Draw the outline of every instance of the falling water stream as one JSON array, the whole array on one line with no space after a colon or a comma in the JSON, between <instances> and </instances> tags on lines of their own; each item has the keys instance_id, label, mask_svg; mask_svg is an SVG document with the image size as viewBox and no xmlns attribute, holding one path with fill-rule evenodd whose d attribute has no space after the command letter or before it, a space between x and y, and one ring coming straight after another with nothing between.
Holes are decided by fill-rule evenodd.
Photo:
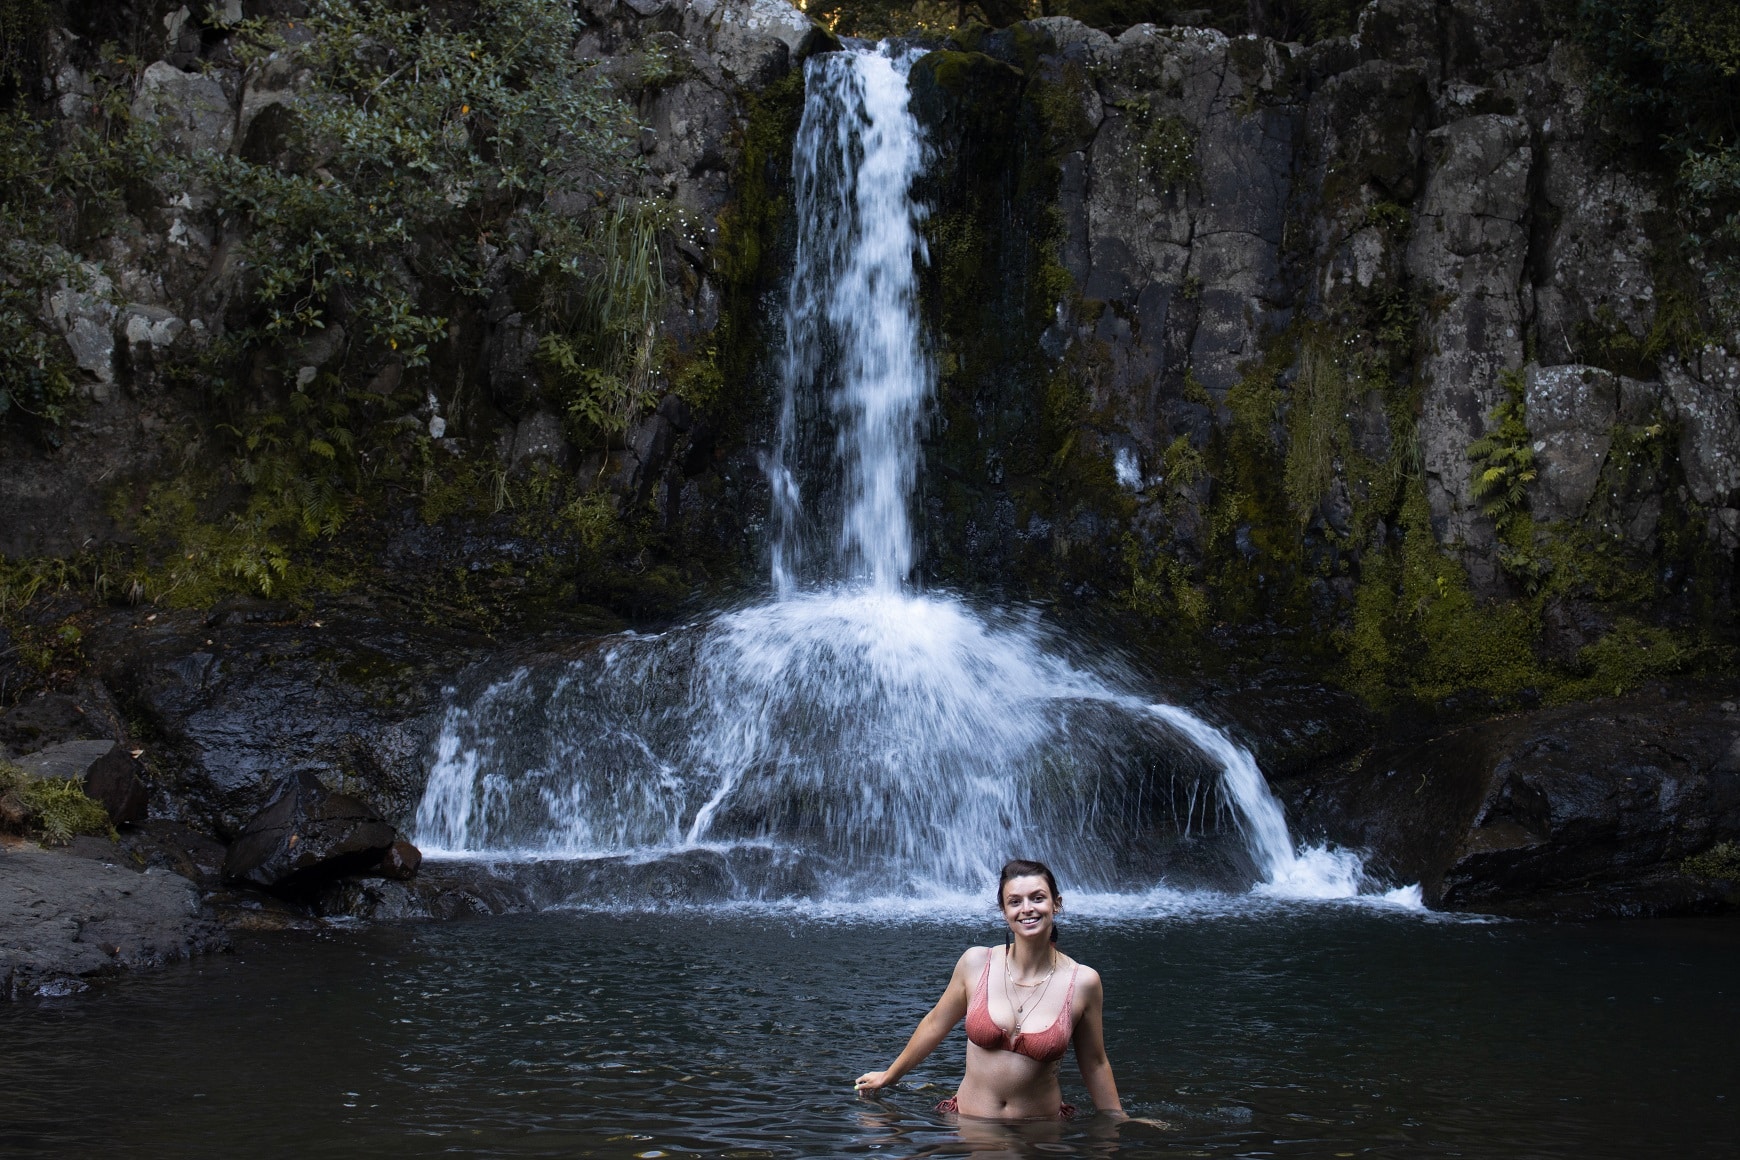
<instances>
[{"instance_id":1,"label":"falling water stream","mask_svg":"<svg viewBox=\"0 0 1740 1160\"><path fill-rule=\"evenodd\" d=\"M1247 750L1187 709L1145 696L1135 675L1106 659L1087 660L1026 611L976 609L956 596L918 591L909 510L919 465L919 437L933 379L918 321L916 267L926 258L912 186L926 159L923 135L908 107L907 57L885 49L820 54L806 62L806 102L793 153L799 238L786 307L778 442L765 462L773 493L772 599L657 635L624 634L484 674L449 707L415 823L418 844L441 857L658 860L704 849L730 859L747 851L803 872L739 883L744 894L837 899L889 894L920 897L977 892L1009 855L1043 856L1086 891L1139 892L1167 883L1302 897L1347 897L1369 888L1357 859L1345 852L1294 849L1280 808Z\"/></svg>"}]
</instances>

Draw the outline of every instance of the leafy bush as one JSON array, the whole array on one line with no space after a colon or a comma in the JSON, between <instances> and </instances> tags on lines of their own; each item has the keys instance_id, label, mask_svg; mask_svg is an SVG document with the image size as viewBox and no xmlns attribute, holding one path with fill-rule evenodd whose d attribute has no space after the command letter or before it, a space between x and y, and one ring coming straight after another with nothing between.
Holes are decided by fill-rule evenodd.
<instances>
[{"instance_id":1,"label":"leafy bush","mask_svg":"<svg viewBox=\"0 0 1740 1160\"><path fill-rule=\"evenodd\" d=\"M1698 855L1686 858L1680 865L1685 873L1702 878L1740 880L1740 843L1730 840L1717 843Z\"/></svg>"},{"instance_id":2,"label":"leafy bush","mask_svg":"<svg viewBox=\"0 0 1740 1160\"><path fill-rule=\"evenodd\" d=\"M659 240L670 214L659 204L622 202L587 235L560 256L542 255L539 272L546 274L538 312L550 330L540 339L539 358L550 377L577 433L620 433L654 394L660 365L659 323L666 291Z\"/></svg>"},{"instance_id":3,"label":"leafy bush","mask_svg":"<svg viewBox=\"0 0 1740 1160\"><path fill-rule=\"evenodd\" d=\"M92 289L92 273L76 252L80 241L105 228L123 207L126 189L161 168L154 128L134 123L128 106L134 62L108 57L113 73L100 70L92 76L98 91L87 112L53 124L35 120L20 105L0 111L0 421L13 410L45 423L52 435L74 394L74 368L66 343L40 318L45 296L60 284L82 292ZM0 16L0 41L11 33L7 19Z\"/></svg>"},{"instance_id":4,"label":"leafy bush","mask_svg":"<svg viewBox=\"0 0 1740 1160\"><path fill-rule=\"evenodd\" d=\"M215 427L231 457L227 472L193 475L152 489L138 518L143 538L166 556L144 583L152 597L199 604L236 589L281 597L345 581L312 565L307 551L338 532L379 482L443 487L411 408L445 400L449 424L457 423L463 376L433 370L434 352L505 285L513 288L534 329L544 332L540 365L579 436L607 437L625 428L657 383L663 296L659 234L672 223L658 208L607 196L633 176L635 118L603 73L575 55L582 22L568 0L480 0L463 24L427 8L374 0L316 0L291 23L258 18L232 25L235 53L245 72L298 76L298 92L257 135L236 153L205 153L186 165L193 184L210 190L246 261L248 317L179 372L187 383L218 395L228 421ZM658 45L641 54L643 84L672 75ZM238 382L260 383L262 369L275 374L282 391L237 390ZM394 375L363 386L385 363ZM229 510L208 515L219 498L230 498Z\"/></svg>"},{"instance_id":5,"label":"leafy bush","mask_svg":"<svg viewBox=\"0 0 1740 1160\"><path fill-rule=\"evenodd\" d=\"M483 298L504 259L512 266L519 251L537 252L538 229L555 223L547 200L560 195L578 204L625 173L634 118L601 74L576 59L572 49L582 23L562 0L481 0L475 23L462 31L422 7L399 7L380 0L318 0L290 32L262 19L238 25L245 68L258 71L280 54L308 73L309 85L290 108L292 164L284 166L225 154L205 158L206 174L219 192L221 211L244 222L264 329L273 338L306 335L342 319L372 347L394 353L407 366L422 365L448 322L418 288L427 285L450 299Z\"/></svg>"}]
</instances>

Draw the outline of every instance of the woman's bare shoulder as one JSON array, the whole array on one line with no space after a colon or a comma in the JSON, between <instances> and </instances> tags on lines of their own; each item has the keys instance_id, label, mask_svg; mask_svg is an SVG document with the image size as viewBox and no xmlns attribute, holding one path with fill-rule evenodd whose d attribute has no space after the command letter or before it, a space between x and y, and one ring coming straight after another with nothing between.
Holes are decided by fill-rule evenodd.
<instances>
[{"instance_id":1,"label":"woman's bare shoulder","mask_svg":"<svg viewBox=\"0 0 1740 1160\"><path fill-rule=\"evenodd\" d=\"M1075 960L1074 965L1077 989L1090 993L1100 993L1103 989L1102 978L1095 969Z\"/></svg>"},{"instance_id":2,"label":"woman's bare shoulder","mask_svg":"<svg viewBox=\"0 0 1740 1160\"><path fill-rule=\"evenodd\" d=\"M962 954L957 963L957 970L977 970L983 967L987 956L992 953L993 948L986 946L969 946Z\"/></svg>"}]
</instances>

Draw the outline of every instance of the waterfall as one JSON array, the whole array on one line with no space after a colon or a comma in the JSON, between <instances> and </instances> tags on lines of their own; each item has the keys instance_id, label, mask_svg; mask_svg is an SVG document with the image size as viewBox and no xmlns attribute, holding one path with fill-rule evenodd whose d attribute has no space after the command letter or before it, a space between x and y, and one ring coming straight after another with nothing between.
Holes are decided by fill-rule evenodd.
<instances>
[{"instance_id":1,"label":"waterfall","mask_svg":"<svg viewBox=\"0 0 1740 1160\"><path fill-rule=\"evenodd\" d=\"M881 592L894 592L906 581L914 563L908 507L918 464L917 431L932 375L919 335L914 255L923 256L922 211L909 194L923 162L923 137L908 107L906 73L913 57L844 51L821 55L806 65L806 103L792 152L799 233L787 303L778 448L773 459L775 508L774 585L782 596L792 593L801 565L801 494L789 463L801 449L800 411L807 399L825 398L836 433L834 449L841 479L841 516L826 576L866 581Z\"/></svg>"},{"instance_id":2,"label":"waterfall","mask_svg":"<svg viewBox=\"0 0 1740 1160\"><path fill-rule=\"evenodd\" d=\"M907 99L908 56L852 48L806 61L806 104L794 149L798 240L786 307L778 444L764 462L773 490L772 599L655 636L628 633L493 673L448 708L415 824L418 843L442 855L657 859L684 851L760 849L811 867L815 893L840 897L982 890L1008 856L1043 857L1083 890L1146 889L1183 864L1205 879L1291 896L1347 896L1361 888L1358 860L1322 851L1295 852L1280 808L1247 750L1187 710L1139 695L1140 680L1107 660L1085 661L1028 613L976 610L955 596L914 591L911 517L920 427L933 376L919 331L915 268L925 257L913 187L926 151ZM1237 840L1203 853L1204 834L1230 834Z\"/></svg>"}]
</instances>

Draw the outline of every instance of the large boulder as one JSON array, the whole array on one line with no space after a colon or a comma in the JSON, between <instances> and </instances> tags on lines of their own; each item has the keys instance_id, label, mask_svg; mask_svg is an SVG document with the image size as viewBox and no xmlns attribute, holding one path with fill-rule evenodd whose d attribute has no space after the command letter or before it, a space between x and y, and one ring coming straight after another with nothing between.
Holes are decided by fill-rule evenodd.
<instances>
[{"instance_id":1,"label":"large boulder","mask_svg":"<svg viewBox=\"0 0 1740 1160\"><path fill-rule=\"evenodd\" d=\"M261 809L280 777L305 772L358 793L383 817L401 823L414 810L424 780L424 745L442 702L442 687L488 648L487 639L346 607L305 614L282 604L239 601L208 614L181 611L137 612L91 628L86 645L111 689L152 735L152 748L163 768L158 813L229 838Z\"/></svg>"},{"instance_id":2,"label":"large boulder","mask_svg":"<svg viewBox=\"0 0 1740 1160\"><path fill-rule=\"evenodd\" d=\"M302 891L343 875L378 868L398 837L393 827L357 798L327 789L312 773L303 772L284 778L277 784L267 805L246 824L226 855L222 875L229 880L287 892Z\"/></svg>"},{"instance_id":3,"label":"large boulder","mask_svg":"<svg viewBox=\"0 0 1740 1160\"><path fill-rule=\"evenodd\" d=\"M1700 872L1698 857L1740 835L1740 687L1661 686L1625 697L1509 716L1466 726L1412 746L1371 752L1338 771L1281 784L1298 834L1307 840L1324 838L1369 852L1373 870L1399 882L1419 882L1428 905L1453 910L1564 918L1683 913L1725 909L1740 903L1740 884Z\"/></svg>"}]
</instances>

